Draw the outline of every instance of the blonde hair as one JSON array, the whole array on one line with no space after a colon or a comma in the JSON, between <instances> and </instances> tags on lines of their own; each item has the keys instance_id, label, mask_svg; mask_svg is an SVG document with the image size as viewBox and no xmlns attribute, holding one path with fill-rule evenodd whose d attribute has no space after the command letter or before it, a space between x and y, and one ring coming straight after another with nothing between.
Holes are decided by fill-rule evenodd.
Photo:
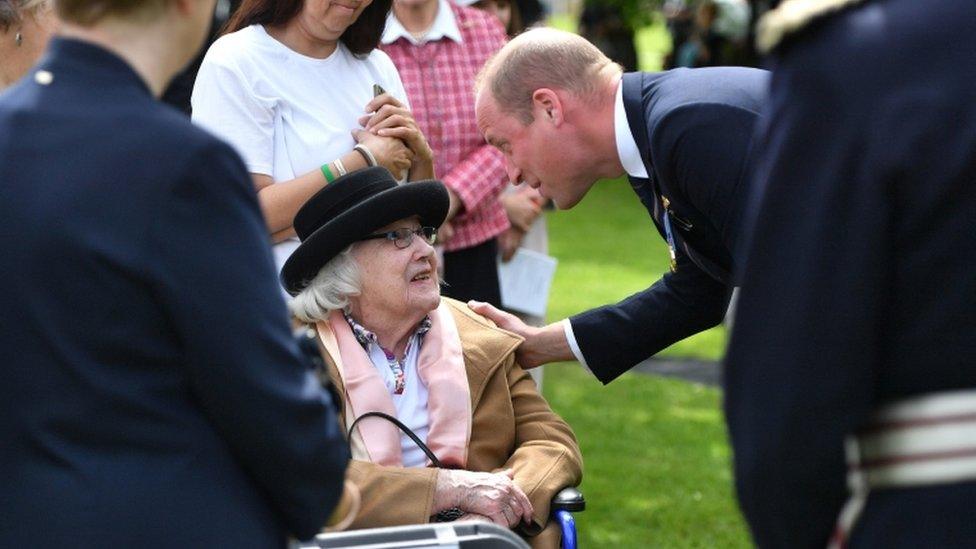
<instances>
[{"instance_id":1,"label":"blonde hair","mask_svg":"<svg viewBox=\"0 0 976 549\"><path fill-rule=\"evenodd\" d=\"M514 116L526 124L532 123L532 95L537 89L546 88L565 90L585 101L595 102L600 96L607 81L606 73L619 74L623 69L611 60L594 45L576 34L548 28L537 28L523 33L513 39L488 61L476 80L476 94L487 88L501 113Z\"/></svg>"},{"instance_id":2,"label":"blonde hair","mask_svg":"<svg viewBox=\"0 0 976 549\"><path fill-rule=\"evenodd\" d=\"M5 31L12 26L21 22L25 16L33 16L50 8L50 0L0 0L0 29Z\"/></svg>"},{"instance_id":3,"label":"blonde hair","mask_svg":"<svg viewBox=\"0 0 976 549\"><path fill-rule=\"evenodd\" d=\"M83 26L92 26L107 17L133 18L141 22L150 20L160 13L169 0L55 0L56 13L61 20Z\"/></svg>"}]
</instances>

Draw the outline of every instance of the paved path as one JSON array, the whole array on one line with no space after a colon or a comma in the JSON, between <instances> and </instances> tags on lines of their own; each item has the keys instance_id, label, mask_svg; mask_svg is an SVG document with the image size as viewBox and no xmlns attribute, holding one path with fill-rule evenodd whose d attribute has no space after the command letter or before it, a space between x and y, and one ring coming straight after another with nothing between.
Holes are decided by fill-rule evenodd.
<instances>
[{"instance_id":1,"label":"paved path","mask_svg":"<svg viewBox=\"0 0 976 549\"><path fill-rule=\"evenodd\" d=\"M711 386L720 386L721 382L720 376L721 366L720 362L705 361L686 359L668 359L650 358L637 365L632 371L643 373L679 378L684 380Z\"/></svg>"}]
</instances>

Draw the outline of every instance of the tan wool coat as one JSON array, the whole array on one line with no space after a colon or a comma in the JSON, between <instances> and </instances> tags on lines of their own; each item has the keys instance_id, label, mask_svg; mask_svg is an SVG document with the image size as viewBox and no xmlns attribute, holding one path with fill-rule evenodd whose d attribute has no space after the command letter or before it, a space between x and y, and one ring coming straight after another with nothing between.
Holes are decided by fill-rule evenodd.
<instances>
[{"instance_id":1,"label":"tan wool coat","mask_svg":"<svg viewBox=\"0 0 976 549\"><path fill-rule=\"evenodd\" d=\"M535 547L558 547L560 533L555 523L547 527L552 497L563 487L579 485L582 474L582 458L575 436L570 427L552 411L537 389L529 374L516 364L514 352L521 341L519 337L496 327L488 320L474 313L463 303L444 298L452 313L460 336L469 385L473 415L467 467L470 471L495 472L510 468L514 469L514 481L526 493L534 509L533 524L518 530ZM364 528L427 523L436 512L432 509L437 469L390 467L353 459L347 471L347 478L359 487L362 495L362 508L351 528ZM342 400L347 396L333 356L323 350L329 376ZM346 418L343 412L342 423L348 427L354 418Z\"/></svg>"}]
</instances>

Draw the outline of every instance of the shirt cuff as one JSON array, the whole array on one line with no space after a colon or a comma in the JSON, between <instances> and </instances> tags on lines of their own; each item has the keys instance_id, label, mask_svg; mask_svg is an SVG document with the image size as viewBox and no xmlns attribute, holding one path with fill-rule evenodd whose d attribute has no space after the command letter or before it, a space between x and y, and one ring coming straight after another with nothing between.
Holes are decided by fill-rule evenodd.
<instances>
[{"instance_id":1,"label":"shirt cuff","mask_svg":"<svg viewBox=\"0 0 976 549\"><path fill-rule=\"evenodd\" d=\"M592 370L588 366L576 340L571 323L569 318L562 320L564 334L571 351L576 359L586 370L592 374Z\"/></svg>"}]
</instances>

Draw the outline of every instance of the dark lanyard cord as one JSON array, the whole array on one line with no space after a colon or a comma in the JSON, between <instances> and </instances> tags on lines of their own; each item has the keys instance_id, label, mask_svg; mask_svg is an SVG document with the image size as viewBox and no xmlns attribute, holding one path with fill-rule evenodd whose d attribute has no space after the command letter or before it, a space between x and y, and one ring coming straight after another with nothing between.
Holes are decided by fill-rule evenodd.
<instances>
[{"instance_id":1,"label":"dark lanyard cord","mask_svg":"<svg viewBox=\"0 0 976 549\"><path fill-rule=\"evenodd\" d=\"M381 412L371 411L363 414L356 419L349 428L348 437L351 441L353 430L360 420L369 417L379 417L388 420L396 426L414 442L426 455L436 468L445 468L442 464L426 444L424 444L418 436L398 419L385 413Z\"/></svg>"}]
</instances>

